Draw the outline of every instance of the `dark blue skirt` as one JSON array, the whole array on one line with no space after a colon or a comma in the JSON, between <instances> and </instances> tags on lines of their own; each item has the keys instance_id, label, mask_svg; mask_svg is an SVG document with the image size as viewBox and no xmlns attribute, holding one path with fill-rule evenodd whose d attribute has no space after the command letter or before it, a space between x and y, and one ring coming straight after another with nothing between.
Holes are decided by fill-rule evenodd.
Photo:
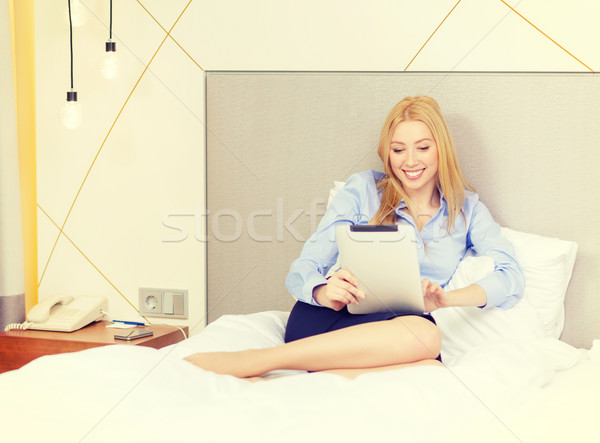
<instances>
[{"instance_id":1,"label":"dark blue skirt","mask_svg":"<svg viewBox=\"0 0 600 443\"><path fill-rule=\"evenodd\" d=\"M353 314L349 313L346 306L338 312L329 308L317 306L298 301L293 308L290 314L286 328L285 339L286 343L295 340L360 324L379 321L387 320L404 315L415 315L411 314L392 312L388 312L368 314ZM434 323L436 322L430 314L422 314L420 316Z\"/></svg>"}]
</instances>

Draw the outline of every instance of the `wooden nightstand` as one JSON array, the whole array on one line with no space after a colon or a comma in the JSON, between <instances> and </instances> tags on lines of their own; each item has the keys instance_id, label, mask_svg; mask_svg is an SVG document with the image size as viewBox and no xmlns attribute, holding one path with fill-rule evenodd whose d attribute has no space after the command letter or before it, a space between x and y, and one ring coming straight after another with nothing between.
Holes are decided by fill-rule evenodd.
<instances>
[{"instance_id":1,"label":"wooden nightstand","mask_svg":"<svg viewBox=\"0 0 600 443\"><path fill-rule=\"evenodd\" d=\"M134 328L153 331L153 336L138 339L131 341L115 340L113 335L126 333L132 329L121 329L105 328L110 322L103 321L91 324L77 331L67 333L63 332L57 332L30 330L14 330L0 333L0 373L19 368L40 356L78 351L94 347L116 344L122 344L134 346L138 345L151 347L156 349L179 342L184 339L183 333L177 327L165 325L152 325ZM182 329L188 334L188 327L183 327Z\"/></svg>"}]
</instances>

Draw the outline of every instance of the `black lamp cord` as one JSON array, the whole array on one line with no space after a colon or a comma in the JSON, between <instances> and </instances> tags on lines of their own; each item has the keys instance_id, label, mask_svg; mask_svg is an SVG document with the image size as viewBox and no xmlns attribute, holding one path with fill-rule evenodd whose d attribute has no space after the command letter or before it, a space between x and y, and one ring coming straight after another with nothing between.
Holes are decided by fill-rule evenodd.
<instances>
[{"instance_id":1,"label":"black lamp cord","mask_svg":"<svg viewBox=\"0 0 600 443\"><path fill-rule=\"evenodd\" d=\"M113 3L112 0L110 0L110 18L109 35L109 40L113 41L112 40L112 7Z\"/></svg>"},{"instance_id":2,"label":"black lamp cord","mask_svg":"<svg viewBox=\"0 0 600 443\"><path fill-rule=\"evenodd\" d=\"M73 32L72 28L71 9L71 4L70 0L68 0L69 21L70 29L70 64L71 86L71 90L73 90L73 83L74 85L73 78Z\"/></svg>"}]
</instances>

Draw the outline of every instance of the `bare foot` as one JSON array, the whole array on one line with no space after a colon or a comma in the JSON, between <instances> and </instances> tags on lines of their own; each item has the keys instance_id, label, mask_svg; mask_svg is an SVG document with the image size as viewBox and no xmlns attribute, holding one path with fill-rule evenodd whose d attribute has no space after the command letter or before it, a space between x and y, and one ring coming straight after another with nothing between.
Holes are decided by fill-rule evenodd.
<instances>
[{"instance_id":1,"label":"bare foot","mask_svg":"<svg viewBox=\"0 0 600 443\"><path fill-rule=\"evenodd\" d=\"M184 358L186 360L203 369L220 374L232 375L241 378L246 378L258 376L267 371L260 368L260 361L252 350L232 352L220 352L196 353Z\"/></svg>"}]
</instances>

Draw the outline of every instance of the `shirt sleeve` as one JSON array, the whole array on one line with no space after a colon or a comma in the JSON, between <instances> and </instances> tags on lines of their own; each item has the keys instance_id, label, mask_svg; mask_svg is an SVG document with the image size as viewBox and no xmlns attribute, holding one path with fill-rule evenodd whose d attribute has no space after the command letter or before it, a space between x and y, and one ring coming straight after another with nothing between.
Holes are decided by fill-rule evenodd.
<instances>
[{"instance_id":1,"label":"shirt sleeve","mask_svg":"<svg viewBox=\"0 0 600 443\"><path fill-rule=\"evenodd\" d=\"M312 293L314 288L327 282L325 276L329 270L337 262L338 252L335 234L336 226L342 224L359 224L369 220L361 212L361 204L366 193L365 179L358 174L350 177L344 186L338 191L320 222L316 231L305 243L299 258L292 262L289 273L286 279L286 286L290 293L298 300L317 306L321 306L313 298Z\"/></svg>"},{"instance_id":2,"label":"shirt sleeve","mask_svg":"<svg viewBox=\"0 0 600 443\"><path fill-rule=\"evenodd\" d=\"M515 305L522 297L525 285L525 278L522 270L516 258L516 254L513 245L501 234L500 227L493 219L487 207L478 200L473 209L467 240L468 245L479 255L490 256L494 261L494 271L475 283L485 290L487 298L487 302L484 308L496 306L503 309L507 309Z\"/></svg>"}]
</instances>

